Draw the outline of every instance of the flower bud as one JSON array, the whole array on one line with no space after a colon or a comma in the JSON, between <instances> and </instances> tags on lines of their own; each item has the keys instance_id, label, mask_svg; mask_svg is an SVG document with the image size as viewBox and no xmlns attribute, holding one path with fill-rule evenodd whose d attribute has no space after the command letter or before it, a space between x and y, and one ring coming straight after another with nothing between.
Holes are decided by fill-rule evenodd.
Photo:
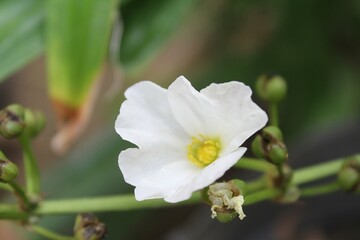
<instances>
[{"instance_id":1,"label":"flower bud","mask_svg":"<svg viewBox=\"0 0 360 240\"><path fill-rule=\"evenodd\" d=\"M18 174L18 169L16 165L7 159L6 158L2 152L0 150L0 181L5 183L10 182L16 178Z\"/></svg>"},{"instance_id":2,"label":"flower bud","mask_svg":"<svg viewBox=\"0 0 360 240\"><path fill-rule=\"evenodd\" d=\"M360 157L358 156L356 157L350 158L349 160L345 161L345 162L342 167L338 174L338 181L341 187L344 191L351 192L360 192Z\"/></svg>"},{"instance_id":3,"label":"flower bud","mask_svg":"<svg viewBox=\"0 0 360 240\"><path fill-rule=\"evenodd\" d=\"M241 221L245 216L245 215L242 209L242 206L244 202L244 197L243 195L246 190L246 186L244 182L240 180L231 180L233 181L219 183L215 183L209 186L207 193L211 205L212 218L217 218L217 220L224 223L232 220L238 214Z\"/></svg>"},{"instance_id":4,"label":"flower bud","mask_svg":"<svg viewBox=\"0 0 360 240\"><path fill-rule=\"evenodd\" d=\"M287 90L287 86L285 81L282 77L277 75L275 76L269 77L271 76L262 75L257 79L256 84L256 91L259 96L264 100L269 101L273 103L278 103L283 100L286 95Z\"/></svg>"},{"instance_id":5,"label":"flower bud","mask_svg":"<svg viewBox=\"0 0 360 240\"><path fill-rule=\"evenodd\" d=\"M23 107L17 104L11 104L4 109L0 111L0 134L4 137L9 139L14 138L18 136L22 133L25 126L24 121L24 111Z\"/></svg>"},{"instance_id":6,"label":"flower bud","mask_svg":"<svg viewBox=\"0 0 360 240\"><path fill-rule=\"evenodd\" d=\"M257 135L253 141L251 145L252 150L255 156L260 158L264 158L269 161L277 165L279 165L286 161L288 157L288 152L285 144L283 141L283 136L280 129L274 126L270 126L262 129L261 135Z\"/></svg>"},{"instance_id":7,"label":"flower bud","mask_svg":"<svg viewBox=\"0 0 360 240\"><path fill-rule=\"evenodd\" d=\"M105 225L98 220L95 215L94 215L90 213L82 213L84 214L80 214L76 217L74 229L74 233L77 240L97 240L104 239L104 238L106 234L106 230Z\"/></svg>"},{"instance_id":8,"label":"flower bud","mask_svg":"<svg viewBox=\"0 0 360 240\"><path fill-rule=\"evenodd\" d=\"M26 127L25 130L27 135L32 138L38 135L43 129L45 125L45 118L43 114L39 111L27 109L25 109L24 115L24 119Z\"/></svg>"}]
</instances>

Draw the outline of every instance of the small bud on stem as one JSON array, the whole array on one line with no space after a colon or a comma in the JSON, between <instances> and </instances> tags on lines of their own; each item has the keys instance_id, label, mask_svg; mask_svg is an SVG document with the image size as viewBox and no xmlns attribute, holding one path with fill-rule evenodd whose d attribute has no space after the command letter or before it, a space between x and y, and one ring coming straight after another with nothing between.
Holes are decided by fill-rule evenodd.
<instances>
[{"instance_id":1,"label":"small bud on stem","mask_svg":"<svg viewBox=\"0 0 360 240\"><path fill-rule=\"evenodd\" d=\"M75 221L74 232L76 239L81 240L99 240L104 239L106 233L106 229L104 224L99 221L96 217L96 216L90 213L84 213L77 216Z\"/></svg>"},{"instance_id":2,"label":"small bud on stem","mask_svg":"<svg viewBox=\"0 0 360 240\"><path fill-rule=\"evenodd\" d=\"M10 182L16 178L19 172L17 166L6 158L2 152L0 150L0 181L3 182L7 183Z\"/></svg>"},{"instance_id":3,"label":"small bud on stem","mask_svg":"<svg viewBox=\"0 0 360 240\"><path fill-rule=\"evenodd\" d=\"M25 126L24 119L24 111L23 107L17 104L12 104L0 111L0 135L8 139L11 139L19 136L22 132Z\"/></svg>"}]
</instances>

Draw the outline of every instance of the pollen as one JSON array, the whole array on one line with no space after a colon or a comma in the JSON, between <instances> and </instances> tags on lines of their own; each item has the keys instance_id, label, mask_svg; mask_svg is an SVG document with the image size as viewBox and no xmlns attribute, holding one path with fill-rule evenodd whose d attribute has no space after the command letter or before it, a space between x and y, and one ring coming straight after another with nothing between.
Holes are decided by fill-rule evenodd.
<instances>
[{"instance_id":1,"label":"pollen","mask_svg":"<svg viewBox=\"0 0 360 240\"><path fill-rule=\"evenodd\" d=\"M187 156L190 161L200 167L204 167L210 164L216 160L218 156L221 149L221 145L219 140L215 138L209 138L201 135L198 137L192 137L191 142L188 146L188 151Z\"/></svg>"}]
</instances>

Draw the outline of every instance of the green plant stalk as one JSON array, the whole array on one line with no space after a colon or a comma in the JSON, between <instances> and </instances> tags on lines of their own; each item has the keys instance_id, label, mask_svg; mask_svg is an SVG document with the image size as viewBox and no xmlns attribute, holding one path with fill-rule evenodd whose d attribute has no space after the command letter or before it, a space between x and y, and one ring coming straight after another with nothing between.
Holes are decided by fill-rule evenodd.
<instances>
[{"instance_id":1,"label":"green plant stalk","mask_svg":"<svg viewBox=\"0 0 360 240\"><path fill-rule=\"evenodd\" d=\"M2 189L10 192L13 193L13 188L7 183L0 182L0 189Z\"/></svg>"},{"instance_id":2,"label":"green plant stalk","mask_svg":"<svg viewBox=\"0 0 360 240\"><path fill-rule=\"evenodd\" d=\"M270 188L268 189L260 190L260 191L250 194L245 197L245 200L244 205L249 205L257 203L265 200L272 199L281 194L281 190L279 189L274 188Z\"/></svg>"},{"instance_id":3,"label":"green plant stalk","mask_svg":"<svg viewBox=\"0 0 360 240\"><path fill-rule=\"evenodd\" d=\"M267 184L267 182L266 178L262 177L260 177L257 179L246 183L247 193L248 194L258 191L262 189L266 188Z\"/></svg>"},{"instance_id":4,"label":"green plant stalk","mask_svg":"<svg viewBox=\"0 0 360 240\"><path fill-rule=\"evenodd\" d=\"M242 158L232 167L240 168L257 171L261 172L276 171L276 166L264 160L253 158Z\"/></svg>"},{"instance_id":5,"label":"green plant stalk","mask_svg":"<svg viewBox=\"0 0 360 240\"><path fill-rule=\"evenodd\" d=\"M29 199L26 195L22 188L16 183L14 182L9 182L9 186L11 186L12 190L12 191L18 199L21 207L25 209L31 209L32 205Z\"/></svg>"},{"instance_id":6,"label":"green plant stalk","mask_svg":"<svg viewBox=\"0 0 360 240\"><path fill-rule=\"evenodd\" d=\"M189 200L175 204L168 203L160 199L141 201L136 200L133 194L122 195L108 196L92 198L67 199L63 200L49 200L42 202L34 212L34 213L39 215L58 214L70 213L89 212L96 212L119 211L123 211L150 208L166 207L173 206L184 205L188 205L200 202L201 196L199 192L195 192Z\"/></svg>"},{"instance_id":7,"label":"green plant stalk","mask_svg":"<svg viewBox=\"0 0 360 240\"><path fill-rule=\"evenodd\" d=\"M37 201L40 194L40 173L37 161L34 155L30 144L30 140L28 136L24 133L23 135L19 137L19 140L23 150L24 165L25 171L26 188L26 192L31 200L33 200Z\"/></svg>"},{"instance_id":8,"label":"green plant stalk","mask_svg":"<svg viewBox=\"0 0 360 240\"><path fill-rule=\"evenodd\" d=\"M278 107L277 103L270 103L269 107L270 117L270 124L273 126L277 126L279 125L278 114Z\"/></svg>"},{"instance_id":9,"label":"green plant stalk","mask_svg":"<svg viewBox=\"0 0 360 240\"><path fill-rule=\"evenodd\" d=\"M24 212L19 211L18 206L13 204L0 204L0 221L1 219L16 220L24 220L28 218L29 214Z\"/></svg>"},{"instance_id":10,"label":"green plant stalk","mask_svg":"<svg viewBox=\"0 0 360 240\"><path fill-rule=\"evenodd\" d=\"M42 236L48 238L46 239L57 240L76 240L76 238L75 237L71 237L60 235L56 233L44 228L40 226L32 226L31 229L38 234Z\"/></svg>"},{"instance_id":11,"label":"green plant stalk","mask_svg":"<svg viewBox=\"0 0 360 240\"><path fill-rule=\"evenodd\" d=\"M292 178L291 184L298 185L329 176L338 173L342 165L346 158L341 158L329 162L317 164L312 166L307 167L294 171L293 180ZM360 154L355 156L356 157L360 157Z\"/></svg>"},{"instance_id":12,"label":"green plant stalk","mask_svg":"<svg viewBox=\"0 0 360 240\"><path fill-rule=\"evenodd\" d=\"M304 188L300 190L301 192L301 196L306 197L310 197L312 196L325 194L337 191L341 189L340 186L336 180L335 182L331 182L326 184L317 186Z\"/></svg>"}]
</instances>

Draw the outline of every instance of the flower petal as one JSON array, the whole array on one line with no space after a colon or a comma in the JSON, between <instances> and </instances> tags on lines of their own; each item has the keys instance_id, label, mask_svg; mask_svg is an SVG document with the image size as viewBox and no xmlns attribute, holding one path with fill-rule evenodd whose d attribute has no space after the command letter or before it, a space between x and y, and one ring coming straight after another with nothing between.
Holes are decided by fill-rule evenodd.
<instances>
[{"instance_id":1,"label":"flower petal","mask_svg":"<svg viewBox=\"0 0 360 240\"><path fill-rule=\"evenodd\" d=\"M123 102L119 114L115 123L115 127L116 131L122 138L135 144L140 148L147 147L165 147L169 145L174 146L184 145L185 138L187 142L188 137L182 128L177 122L172 114L168 101L167 102L166 90L151 82L145 81L136 84L129 88L125 93L127 100Z\"/></svg>"},{"instance_id":2,"label":"flower petal","mask_svg":"<svg viewBox=\"0 0 360 240\"><path fill-rule=\"evenodd\" d=\"M251 96L252 93L251 88L242 83L234 81L220 84L212 84L200 91L201 94L213 100L212 109L217 114L222 117L221 121L225 121L225 123L218 123L221 127L221 133L228 148L224 150L223 154L230 152L237 148L248 138L263 127L264 127L268 119L266 113L257 105L252 101Z\"/></svg>"},{"instance_id":3,"label":"flower petal","mask_svg":"<svg viewBox=\"0 0 360 240\"><path fill-rule=\"evenodd\" d=\"M193 192L201 189L208 186L218 179L240 159L246 151L246 148L241 147L233 152L225 156L218 159L214 162L203 169L192 179L191 178L190 184L184 185L176 192L165 198L165 201L174 203L185 200L190 198Z\"/></svg>"},{"instance_id":4,"label":"flower petal","mask_svg":"<svg viewBox=\"0 0 360 240\"><path fill-rule=\"evenodd\" d=\"M209 135L221 138L222 144L226 148L222 151L221 156L225 155L235 150L248 138L266 124L267 120L267 114L251 100L251 89L247 86L239 82L232 82L220 84L212 84L199 92L194 89L189 81L181 75L169 88L168 96L171 109L176 119L189 135Z\"/></svg>"},{"instance_id":5,"label":"flower petal","mask_svg":"<svg viewBox=\"0 0 360 240\"><path fill-rule=\"evenodd\" d=\"M178 151L171 149L140 149L132 148L121 152L119 156L119 166L126 182L136 186L135 193L136 200L141 200L153 198L163 198L176 191L182 186L189 183L202 169L194 165L186 159L186 152L180 150Z\"/></svg>"}]
</instances>

